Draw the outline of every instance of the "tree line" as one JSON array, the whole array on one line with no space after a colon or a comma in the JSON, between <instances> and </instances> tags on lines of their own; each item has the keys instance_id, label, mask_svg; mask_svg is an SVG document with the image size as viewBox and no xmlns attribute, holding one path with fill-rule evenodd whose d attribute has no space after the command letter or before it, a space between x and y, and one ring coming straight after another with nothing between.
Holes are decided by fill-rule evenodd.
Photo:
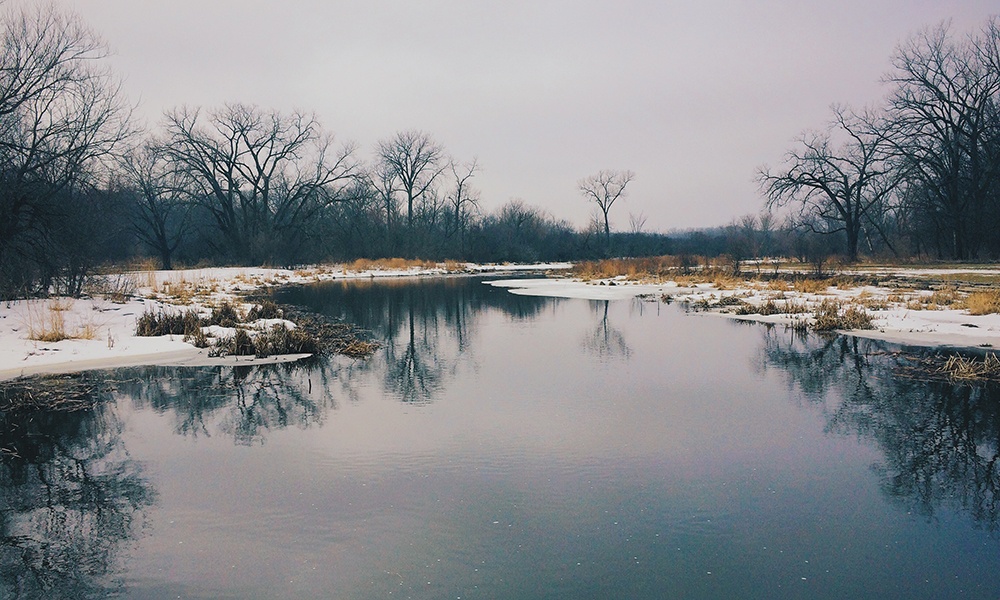
<instances>
[{"instance_id":1,"label":"tree line","mask_svg":"<svg viewBox=\"0 0 1000 600\"><path fill-rule=\"evenodd\" d=\"M79 294L89 272L98 264L152 255L165 270L177 263L279 264L396 256L501 261L563 260L600 256L609 251L608 210L634 175L627 171L605 171L580 183L581 193L591 195L605 217L603 241L596 224L585 232L520 199L512 199L492 212L482 210L474 179L483 169L477 158L457 160L426 131L403 130L375 143L370 160L363 160L358 144L338 142L310 112L284 113L238 102L214 108L178 107L165 112L160 126L151 132L138 129L118 79L105 65L107 49L98 36L73 15L51 6L7 10L0 25L0 295L7 297L53 292Z\"/></svg>"},{"instance_id":2,"label":"tree line","mask_svg":"<svg viewBox=\"0 0 1000 600\"><path fill-rule=\"evenodd\" d=\"M978 30L966 35L956 34L947 23L924 29L898 45L891 59L892 69L882 78L889 91L882 103L860 110L834 105L830 122L823 129L802 133L779 167L762 167L757 175L768 209L788 209L792 226L835 238L841 254L853 262L861 255L919 256L940 259L997 259L1000 255L1000 107L1000 21L993 17Z\"/></svg>"},{"instance_id":3,"label":"tree line","mask_svg":"<svg viewBox=\"0 0 1000 600\"><path fill-rule=\"evenodd\" d=\"M280 112L238 102L210 108L181 106L166 111L154 131L138 128L118 78L106 65L107 46L74 15L50 6L6 10L0 20L0 298L55 293L79 294L95 266L152 256L163 269L180 264L294 264L396 256L481 261L541 261L670 254L727 255L737 269L743 259L782 254L812 261L836 252L853 261L863 254L971 259L1000 257L1000 108L1000 31L994 19L974 34L958 39L945 24L921 32L898 47L886 82L892 89L883 106L857 111L837 105L825 130L804 133L779 167L761 167L758 177L768 210L719 228L667 234L644 231L645 216L630 214L628 231L612 231L609 214L637 175L629 170L603 170L577 182L579 194L595 208L589 225L579 229L522 199L512 199L493 210L484 210L475 180L485 167L475 158L456 159L429 132L402 130L374 143L367 159L358 144L339 142L310 112Z\"/></svg>"}]
</instances>

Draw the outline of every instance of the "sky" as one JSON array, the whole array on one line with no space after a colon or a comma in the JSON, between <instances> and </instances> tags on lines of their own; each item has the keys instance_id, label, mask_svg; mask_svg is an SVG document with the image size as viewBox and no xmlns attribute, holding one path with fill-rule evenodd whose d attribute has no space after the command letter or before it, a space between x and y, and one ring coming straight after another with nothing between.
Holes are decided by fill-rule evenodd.
<instances>
[{"instance_id":1,"label":"sky","mask_svg":"<svg viewBox=\"0 0 1000 600\"><path fill-rule=\"evenodd\" d=\"M893 48L913 33L947 19L959 35L975 30L1000 9L995 0L962 0L761 0L757 1L587 0L282 0L58 0L102 37L113 53L109 60L146 125L155 131L165 110L184 105L212 109L234 101L284 112L311 111L338 140L355 142L368 161L377 142L403 130L425 130L458 161L478 160L483 169L473 181L489 211L516 197L576 226L586 225L594 209L578 191L578 180L604 169L629 169L637 173L625 197L611 208L612 228L628 229L630 215L645 215L645 230L662 231L723 225L763 207L754 174L762 164L779 164L798 133L826 126L832 104L877 105L889 90L879 79L889 71Z\"/></svg>"}]
</instances>

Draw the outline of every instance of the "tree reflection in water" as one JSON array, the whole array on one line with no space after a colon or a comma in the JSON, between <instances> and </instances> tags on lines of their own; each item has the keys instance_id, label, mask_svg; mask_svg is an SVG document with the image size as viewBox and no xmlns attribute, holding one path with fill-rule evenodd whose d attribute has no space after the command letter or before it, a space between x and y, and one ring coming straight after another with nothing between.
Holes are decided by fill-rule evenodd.
<instances>
[{"instance_id":1,"label":"tree reflection in water","mask_svg":"<svg viewBox=\"0 0 1000 600\"><path fill-rule=\"evenodd\" d=\"M383 348L359 368L384 373L384 391L407 403L431 402L450 376L454 375L461 359L467 359L477 320L490 311L499 311L514 320L526 320L536 317L545 307L554 305L556 299L516 295L483 283L483 277L447 277L418 280L407 278L376 281L347 280L279 291L276 298L280 302L297 304L319 313L355 324L370 331Z\"/></svg>"},{"instance_id":2,"label":"tree reflection in water","mask_svg":"<svg viewBox=\"0 0 1000 600\"><path fill-rule=\"evenodd\" d=\"M217 432L230 436L239 446L263 443L269 430L292 426L304 428L322 424L328 409L336 406L335 393L337 381L348 382L349 378L340 376L334 364L316 360L297 363L236 367L183 368L151 367L119 370L116 374L121 380L117 385L118 392L141 408L148 406L157 412L173 414L175 421L175 432L189 437L210 436Z\"/></svg>"},{"instance_id":3,"label":"tree reflection in water","mask_svg":"<svg viewBox=\"0 0 1000 600\"><path fill-rule=\"evenodd\" d=\"M586 351L602 358L620 357L627 358L631 355L631 349L627 343L622 331L609 324L608 311L610 301L605 300L601 301L592 301L589 305L598 317L596 326L583 340L583 346Z\"/></svg>"},{"instance_id":4,"label":"tree reflection in water","mask_svg":"<svg viewBox=\"0 0 1000 600\"><path fill-rule=\"evenodd\" d=\"M121 591L122 583L117 579L126 547L143 529L146 509L153 503L155 494L143 476L140 465L128 457L120 434L122 426L111 405L105 404L91 410L71 413L0 413L0 499L0 598L103 598Z\"/></svg>"},{"instance_id":5,"label":"tree reflection in water","mask_svg":"<svg viewBox=\"0 0 1000 600\"><path fill-rule=\"evenodd\" d=\"M996 531L1000 514L1000 388L996 383L960 383L938 380L918 380L907 374L914 354L929 351L895 352L889 344L855 337L810 335L772 327L765 329L762 366L786 372L790 384L802 391L811 402L823 405L829 431L866 436L876 442L884 455L884 462L873 467L880 477L885 494L904 508L932 519L941 508L967 512L977 524Z\"/></svg>"}]
</instances>

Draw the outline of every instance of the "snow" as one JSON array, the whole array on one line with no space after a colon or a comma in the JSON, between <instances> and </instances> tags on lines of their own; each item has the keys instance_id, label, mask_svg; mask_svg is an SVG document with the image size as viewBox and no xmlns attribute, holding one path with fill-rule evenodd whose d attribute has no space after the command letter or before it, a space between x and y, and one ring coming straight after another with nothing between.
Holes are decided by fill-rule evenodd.
<instances>
[{"instance_id":1,"label":"snow","mask_svg":"<svg viewBox=\"0 0 1000 600\"><path fill-rule=\"evenodd\" d=\"M807 314L744 315L718 308L699 313L752 321L787 324L809 317L813 308L826 298L861 307L877 302L886 305L885 309L865 309L874 319L875 330L853 330L841 332L851 335L884 340L905 345L953 347L960 348L1000 348L1000 314L971 315L965 310L950 309L916 310L908 307L907 302L892 302L890 297L904 295L907 301L932 293L928 291L911 291L904 294L899 290L872 286L862 286L850 288L831 288L819 293L806 293L791 291L777 292L748 283L743 287L721 290L708 283L682 287L672 282L652 284L631 282L621 278L596 281L583 281L575 279L537 279L492 281L491 285L506 288L513 293L524 295L601 300L619 300L633 298L643 295L670 296L673 301L695 303L702 301L714 302L724 297L734 296L750 304L759 306L770 300L803 305L809 309ZM922 269L918 273L923 276L937 276L944 274L985 273L989 271L952 269L944 270ZM911 270L897 271L893 274L911 274Z\"/></svg>"},{"instance_id":2,"label":"snow","mask_svg":"<svg viewBox=\"0 0 1000 600\"><path fill-rule=\"evenodd\" d=\"M315 283L328 280L437 275L449 272L445 266L386 269L378 268L354 271L340 264L287 269L234 267L132 272L107 276L108 287L128 287L131 297L122 303L102 298L99 293L88 299L59 298L9 301L0 305L0 381L35 374L73 372L94 369L141 365L247 365L297 360L307 355L276 356L260 359L249 356L231 357L208 357L208 349L200 349L184 341L182 335L143 337L134 335L137 320L146 312L180 312L194 309L204 316L210 314L211 306L222 301L242 303L238 294L282 285ZM457 263L450 272L470 273L567 269L569 263L542 263L530 265L485 265ZM58 321L72 339L50 342L35 340L31 334L51 329ZM203 328L205 334L216 338L234 334L235 329L212 326ZM248 326L266 329L279 322L293 327L291 322L278 319L262 319Z\"/></svg>"},{"instance_id":3,"label":"snow","mask_svg":"<svg viewBox=\"0 0 1000 600\"><path fill-rule=\"evenodd\" d=\"M281 285L302 284L339 279L437 275L450 272L444 266L354 271L338 265L285 269L257 268L215 268L125 273L108 277L109 282L128 282L132 297L120 303L95 295L87 300L62 298L12 301L0 304L0 380L42 373L68 372L133 365L201 365L252 364L296 360L305 355L278 356L261 359L250 357L209 358L207 349L196 348L178 336L140 337L134 334L137 319L147 312L196 310L207 316L212 305L222 301L241 302L239 293ZM639 283L620 278L588 282L567 278L503 280L490 282L515 294L601 300L625 300L646 294L658 300L665 295L679 302L714 301L733 294L748 303L759 305L779 295L786 301L814 306L827 297L850 303L882 299L886 310L868 310L875 319L876 330L846 332L852 335L877 338L905 344L965 347L1000 347L1000 314L973 316L962 310L911 310L906 303L884 301L900 291L870 286L844 289L831 288L821 293L778 292L747 283L744 287L723 290L706 283L680 286L673 282ZM460 273L551 271L569 268L569 263L542 263L531 265L478 265L461 263L456 267ZM64 330L76 339L48 342L31 339L31 333L51 328L60 319ZM741 316L716 310L704 313L765 322L790 323L806 315ZM906 275L940 276L944 270L905 270ZM213 327L203 329L210 336L232 335L232 329ZM265 329L282 320L262 320L254 325ZM931 292L909 291L907 300ZM974 270L978 274L1000 274L992 271ZM968 271L949 269L947 273L959 274Z\"/></svg>"}]
</instances>

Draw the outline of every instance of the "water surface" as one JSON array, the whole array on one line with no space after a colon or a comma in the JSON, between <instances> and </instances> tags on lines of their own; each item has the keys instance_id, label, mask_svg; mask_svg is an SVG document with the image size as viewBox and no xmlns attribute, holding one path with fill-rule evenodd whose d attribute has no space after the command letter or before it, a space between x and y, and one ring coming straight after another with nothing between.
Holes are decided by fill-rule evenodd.
<instances>
[{"instance_id":1,"label":"water surface","mask_svg":"<svg viewBox=\"0 0 1000 600\"><path fill-rule=\"evenodd\" d=\"M368 362L336 358L291 366L226 369L127 368L106 374L117 382L99 410L67 415L3 416L0 441L0 596L68 598L119 596L130 598L996 598L1000 595L997 464L1000 417L997 387L923 382L901 376L895 346L843 337L799 336L790 331L693 314L657 302L560 300L516 296L472 278L338 283L286 291L280 297L366 327L384 347Z\"/></svg>"}]
</instances>

